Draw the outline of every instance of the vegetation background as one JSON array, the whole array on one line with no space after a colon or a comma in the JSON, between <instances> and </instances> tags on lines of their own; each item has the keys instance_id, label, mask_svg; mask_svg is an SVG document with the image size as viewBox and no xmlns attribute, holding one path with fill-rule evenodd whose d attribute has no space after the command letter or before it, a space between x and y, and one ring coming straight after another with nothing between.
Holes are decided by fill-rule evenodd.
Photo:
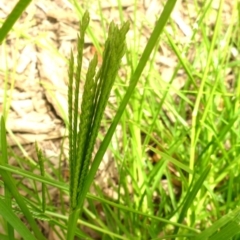
<instances>
[{"instance_id":1,"label":"vegetation background","mask_svg":"<svg viewBox=\"0 0 240 240\"><path fill-rule=\"evenodd\" d=\"M239 120L240 88L239 84L240 14L240 5L238 1L219 0L213 1L178 1L169 19L171 9L166 9L166 15L161 15L164 4L159 1L82 1L46 1L20 1L19 11L10 14L17 1L3 1L0 5L1 25L9 15L16 23L7 25L11 31L2 26L0 30L0 58L1 110L6 122L7 134L6 142L4 122L1 123L1 199L0 203L1 225L1 239L14 239L13 234L15 228L15 238L34 239L33 232L37 239L66 239L69 209L69 193L68 134L66 128L68 121L67 88L68 82L68 60L72 48L75 57L79 23L86 9L90 12L91 21L85 39L83 64L80 86L80 102L89 61L97 52L100 66L102 62L102 54L111 19L119 25L128 20L130 24L130 29L127 35L127 48L104 115L93 155L97 152L127 91L130 82L139 66L142 54L160 15L168 22L150 57L145 60L144 70L121 118L86 199L79 221L79 227L74 234L80 239L239 239L239 142ZM175 1L165 1L167 7ZM35 146L35 140L38 144L38 151Z\"/></svg>"}]
</instances>

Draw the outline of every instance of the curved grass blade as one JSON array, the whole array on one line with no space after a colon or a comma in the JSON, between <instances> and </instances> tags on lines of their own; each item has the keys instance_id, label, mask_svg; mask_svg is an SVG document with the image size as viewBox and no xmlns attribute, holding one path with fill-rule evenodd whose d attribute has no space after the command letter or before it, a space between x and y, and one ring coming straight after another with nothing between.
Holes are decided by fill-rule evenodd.
<instances>
[{"instance_id":1,"label":"curved grass blade","mask_svg":"<svg viewBox=\"0 0 240 240\"><path fill-rule=\"evenodd\" d=\"M2 157L1 155L0 161L0 165L4 165L8 164L8 156L6 138L6 132L4 120L2 119L1 123L0 124L0 135L1 133L0 140L0 150ZM4 189L5 203L7 207L11 208L12 204L12 197L10 192L8 188L7 187L6 183L4 183ZM14 238L14 231L12 227L8 222L7 224L7 230L9 238L9 239Z\"/></svg>"},{"instance_id":2,"label":"curved grass blade","mask_svg":"<svg viewBox=\"0 0 240 240\"><path fill-rule=\"evenodd\" d=\"M18 20L22 13L30 3L32 1L30 0L20 0L16 5L3 24L0 30L0 44L1 44L3 40L4 40L8 33L11 29L17 20Z\"/></svg>"},{"instance_id":3,"label":"curved grass blade","mask_svg":"<svg viewBox=\"0 0 240 240\"><path fill-rule=\"evenodd\" d=\"M239 230L235 232L236 234L239 232L240 228L239 229L240 218L240 208L238 208L236 209L224 216L213 224L212 226L205 230L194 238L194 240L199 240L212 239L211 236L216 233L216 235L212 237L216 240L215 236L217 236L221 238L217 238L219 239L222 239L218 234L221 231L225 234L232 228L236 229L236 225L237 223ZM229 237L225 238L224 239L224 240L227 239L229 239ZM230 238L232 235L229 234ZM222 230L219 231L219 228L220 229ZM225 229L223 228L226 227Z\"/></svg>"},{"instance_id":4,"label":"curved grass blade","mask_svg":"<svg viewBox=\"0 0 240 240\"><path fill-rule=\"evenodd\" d=\"M225 226L218 231L217 232L217 233L212 236L211 235L211 240L221 240L230 239L232 237L236 236L240 231L239 223L236 222L236 221L232 221L230 222ZM235 238L238 239L240 238Z\"/></svg>"},{"instance_id":5,"label":"curved grass blade","mask_svg":"<svg viewBox=\"0 0 240 240\"><path fill-rule=\"evenodd\" d=\"M15 230L24 238L22 239L31 240L36 240L36 239L27 228L19 219L6 204L4 200L0 199L0 216L1 214L3 218L12 225ZM9 235L7 239L13 239L15 238L10 238Z\"/></svg>"},{"instance_id":6,"label":"curved grass blade","mask_svg":"<svg viewBox=\"0 0 240 240\"><path fill-rule=\"evenodd\" d=\"M202 173L190 192L186 197L185 202L183 205L182 209L179 216L178 223L182 223L183 220L186 215L188 210L193 202L198 192L201 188L211 169L211 165L207 166L203 173ZM176 228L175 233L177 233L178 229L179 228Z\"/></svg>"},{"instance_id":7,"label":"curved grass blade","mask_svg":"<svg viewBox=\"0 0 240 240\"><path fill-rule=\"evenodd\" d=\"M11 194L15 199L18 204L24 215L27 219L29 224L34 232L38 240L45 240L45 238L42 234L39 228L31 214L26 204L25 203L23 198L19 193L17 189L15 181L9 172L5 171L1 169L0 172L0 176L1 174L4 183L8 189ZM1 151L2 153L7 151L6 134L5 126L4 122L4 118L2 116L1 121ZM2 155L0 159L0 164L4 166L3 158L2 160ZM7 160L4 161L7 162Z\"/></svg>"}]
</instances>

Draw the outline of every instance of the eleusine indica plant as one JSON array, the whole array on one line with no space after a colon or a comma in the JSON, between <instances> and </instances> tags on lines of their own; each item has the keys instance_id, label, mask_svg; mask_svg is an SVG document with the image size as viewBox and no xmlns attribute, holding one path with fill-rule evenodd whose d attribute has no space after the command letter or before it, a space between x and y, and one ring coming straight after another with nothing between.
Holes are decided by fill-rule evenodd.
<instances>
[{"instance_id":1,"label":"eleusine indica plant","mask_svg":"<svg viewBox=\"0 0 240 240\"><path fill-rule=\"evenodd\" d=\"M85 195L83 191L83 186L86 185L87 177L91 161L92 154L100 125L103 114L109 98L110 93L120 65L120 63L125 51L125 39L129 26L128 22L124 24L119 28L112 22L109 27L108 38L104 45L103 60L102 65L96 73L96 69L98 61L97 54L95 54L91 62L87 71L82 100L80 118L78 112L79 90L81 74L82 63L84 43L84 37L86 29L89 23L89 15L87 11L83 17L80 27L80 34L78 37L77 49L78 53L77 56L76 71L74 71L74 61L73 52L71 55L69 65L69 76L68 99L69 111L68 109L69 121L69 153L70 175L70 200L71 214L69 220L69 235L74 233L72 226L76 225L76 219L82 206Z\"/></svg>"},{"instance_id":2,"label":"eleusine indica plant","mask_svg":"<svg viewBox=\"0 0 240 240\"><path fill-rule=\"evenodd\" d=\"M78 52L75 72L73 52L71 55L69 65L69 86L68 90L69 118L69 152L70 174L70 198L71 206L68 224L67 239L73 239L78 218L81 211L87 193L96 173L101 161L124 110L134 90L143 70L158 39L172 11L176 1L168 1L160 17L144 51L137 67L130 80L130 84L124 97L121 104L118 109L110 127L91 164L91 159L94 146L106 104L107 104L111 89L125 51L125 39L129 26L128 22L124 23L120 28L112 22L109 27L108 36L104 46L103 59L102 65L96 73L97 61L97 57L96 53L90 64L86 76L82 101L80 118L78 115L78 108L79 90L83 52L84 40L84 35L89 22L89 16L87 12L84 14L80 28L80 33L77 46Z\"/></svg>"}]
</instances>

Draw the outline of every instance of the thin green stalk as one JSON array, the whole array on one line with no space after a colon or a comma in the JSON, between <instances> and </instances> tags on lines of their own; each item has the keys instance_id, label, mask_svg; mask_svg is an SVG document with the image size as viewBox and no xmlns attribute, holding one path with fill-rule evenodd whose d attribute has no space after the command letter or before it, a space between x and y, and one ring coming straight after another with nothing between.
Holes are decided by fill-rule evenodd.
<instances>
[{"instance_id":1,"label":"thin green stalk","mask_svg":"<svg viewBox=\"0 0 240 240\"><path fill-rule=\"evenodd\" d=\"M0 173L5 184L11 194L15 199L27 220L33 231L38 240L45 240L45 238L41 232L40 231L38 226L35 221L26 204L23 198L19 193L17 189L15 181L9 172L2 170L0 170ZM7 151L6 137L5 130L2 130L6 128L5 127L3 116L1 119L1 142L2 152ZM1 158L1 164L4 164L3 160Z\"/></svg>"},{"instance_id":2,"label":"thin green stalk","mask_svg":"<svg viewBox=\"0 0 240 240\"><path fill-rule=\"evenodd\" d=\"M0 128L0 135L1 133L0 140L0 148L2 155L0 161L1 165L7 165L8 163L8 156L6 138L6 133L5 124L3 118L1 119ZM11 201L12 196L5 182L4 183L4 189L5 201L6 207L12 208L12 199ZM8 221L7 224L7 230L9 238L9 239L13 239L14 237L14 230L12 226Z\"/></svg>"},{"instance_id":3,"label":"thin green stalk","mask_svg":"<svg viewBox=\"0 0 240 240\"><path fill-rule=\"evenodd\" d=\"M44 177L45 175L44 160L43 162L42 152L38 147L36 143L35 144L35 148L36 150L39 163L41 175L42 176ZM42 212L44 213L46 209L46 187L45 183L42 183Z\"/></svg>"},{"instance_id":4,"label":"thin green stalk","mask_svg":"<svg viewBox=\"0 0 240 240\"><path fill-rule=\"evenodd\" d=\"M69 120L68 124L69 144L69 161L70 167L69 165L70 171L70 182L74 183L74 174L73 169L75 169L75 163L73 160L76 156L74 155L73 146L74 141L73 140L73 131L72 133L73 125L73 113L72 109L73 103L73 85L74 67L74 60L73 53L71 50L71 53L69 63L68 80L69 78L68 93L68 116ZM70 184L70 188L69 192L71 197L73 193L73 184Z\"/></svg>"},{"instance_id":5,"label":"thin green stalk","mask_svg":"<svg viewBox=\"0 0 240 240\"><path fill-rule=\"evenodd\" d=\"M29 240L36 240L36 239L29 230L19 218L19 217L12 212L12 209L7 206L4 200L0 199L0 214L7 222L13 226L16 231L22 236L22 239ZM9 236L9 230L6 239L11 240L15 240L14 235L15 234L10 234ZM1 236L0 234L1 239L3 239Z\"/></svg>"},{"instance_id":6,"label":"thin green stalk","mask_svg":"<svg viewBox=\"0 0 240 240\"><path fill-rule=\"evenodd\" d=\"M221 0L220 3L218 12L216 22L214 33L209 52L205 69L199 89L197 97L192 114L192 124L191 139L190 154L189 167L191 170L195 170L194 169L195 156L196 146L201 129L202 128L197 129L198 109L199 111L200 102L202 98L203 94L203 90L206 82L212 60L214 47L215 47L217 36L219 30L221 13L222 13L223 2L225 1ZM189 184L192 180L193 175L191 175L190 173L189 178Z\"/></svg>"}]
</instances>

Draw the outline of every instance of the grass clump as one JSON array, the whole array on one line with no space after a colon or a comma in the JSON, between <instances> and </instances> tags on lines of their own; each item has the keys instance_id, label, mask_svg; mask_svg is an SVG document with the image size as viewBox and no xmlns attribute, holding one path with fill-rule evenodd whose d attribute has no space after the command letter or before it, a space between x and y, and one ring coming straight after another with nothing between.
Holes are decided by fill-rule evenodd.
<instances>
[{"instance_id":1,"label":"grass clump","mask_svg":"<svg viewBox=\"0 0 240 240\"><path fill-rule=\"evenodd\" d=\"M0 200L0 213L8 224L6 234L12 238L16 229L22 236L34 236L38 239L45 239L37 229L36 221L48 221L59 239L96 239L92 235L87 233L89 229L103 239L239 239L239 168L239 101L240 97L239 84L239 57L233 56L232 51L240 48L239 31L235 26L239 26L239 3L235 0L235 8L227 26L223 22L224 1L219 1L219 5L212 8L212 0L194 4L197 14L196 20L192 27L191 35L186 43L179 42L176 24L169 17L176 1L167 1L143 52L139 54L138 44L142 33L134 25L133 44L128 45L126 53L126 64L130 69L125 76L116 76L125 48L125 38L129 25L123 21L123 7L118 0L119 14L122 21L121 28L111 23L104 49L102 66L97 70L98 60L96 54L92 59L86 74L80 114L78 112L80 105L78 101L81 87L82 69L82 59L85 33L89 34L96 47L100 45L89 25L89 14L85 13L77 1L72 1L76 11L82 19L77 50L79 54L75 60L72 52L69 64L69 109L68 116L70 179L69 186L60 178L56 180L44 170L49 160L42 161L42 153L38 151L39 166L29 163L24 159L7 150L5 127L3 121L1 127L1 160L0 171L6 193ZM108 146L119 175L117 181L108 183L118 196L114 199L107 197L104 191L94 180L99 166ZM171 59L176 59L176 63L166 78L155 62L158 55L162 48L171 52ZM106 120L103 114L111 91L115 93L116 103L113 107L113 118ZM21 180L12 179L12 174L26 178L34 186L42 182L42 195L38 194L38 190L29 191ZM8 155L12 155L21 163L28 164L30 170L26 171L21 167L13 167L8 164ZM61 205L55 206L49 190L50 186L58 189ZM175 81L179 76L179 72L183 72L184 84L180 89L175 86ZM17 218L19 212L28 220L31 232ZM92 154L98 136L102 142L95 156ZM101 24L105 30L109 20L101 13ZM100 123L104 125L107 134L102 135L99 129ZM138 22L137 4L135 4L134 23ZM66 195L70 196L69 207L62 201ZM214 25L208 26L208 19L215 15ZM89 189L91 185L95 187L96 195L90 194ZM163 28L168 20L171 25L171 31ZM117 125L121 130L120 139L115 132ZM21 190L25 192L28 198L16 193ZM39 175L31 172L39 168ZM191 3L184 2L186 9ZM128 87L125 79L130 79ZM112 136L117 140L111 143ZM189 55L195 55L190 60Z\"/></svg>"},{"instance_id":2,"label":"grass clump","mask_svg":"<svg viewBox=\"0 0 240 240\"><path fill-rule=\"evenodd\" d=\"M86 185L86 177L89 171L92 154L103 114L115 79L125 50L125 37L129 27L129 23L125 23L120 29L112 22L109 27L108 38L104 46L105 46L103 54L103 62L101 67L96 74L97 60L97 56L95 53L93 60L90 62L86 77L82 99L80 119L78 121L78 110L79 88L81 74L84 40L84 35L89 22L89 14L85 12L80 27L80 35L78 38L78 49L76 73L74 73L74 63L73 52L71 55L69 66L69 88L68 92L69 114L69 136L70 188L71 211L79 213L78 212L85 197L82 190L84 185ZM77 223L72 223L72 218L69 219L69 231L73 232L72 226Z\"/></svg>"}]
</instances>

